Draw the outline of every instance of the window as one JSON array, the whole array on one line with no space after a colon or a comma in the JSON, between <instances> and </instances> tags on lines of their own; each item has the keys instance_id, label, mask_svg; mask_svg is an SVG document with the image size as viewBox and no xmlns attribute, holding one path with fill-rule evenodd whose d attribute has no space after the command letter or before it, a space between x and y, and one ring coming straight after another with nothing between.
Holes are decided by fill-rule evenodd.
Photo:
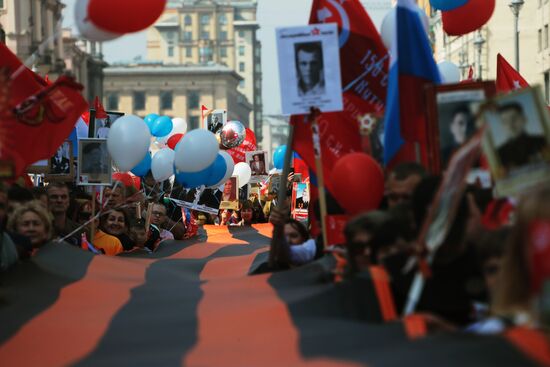
<instances>
[{"instance_id":1,"label":"window","mask_svg":"<svg viewBox=\"0 0 550 367\"><path fill-rule=\"evenodd\" d=\"M228 37L227 32L228 31L220 31L219 34L219 39L223 41L227 40Z\"/></svg>"},{"instance_id":2,"label":"window","mask_svg":"<svg viewBox=\"0 0 550 367\"><path fill-rule=\"evenodd\" d=\"M244 31L242 30L241 29L238 33L240 38L244 38Z\"/></svg>"},{"instance_id":3,"label":"window","mask_svg":"<svg viewBox=\"0 0 550 367\"><path fill-rule=\"evenodd\" d=\"M239 65L239 72L244 72L245 70L245 64L244 62L240 62Z\"/></svg>"},{"instance_id":4,"label":"window","mask_svg":"<svg viewBox=\"0 0 550 367\"><path fill-rule=\"evenodd\" d=\"M0 0L0 9L4 8L4 0Z\"/></svg>"},{"instance_id":5,"label":"window","mask_svg":"<svg viewBox=\"0 0 550 367\"><path fill-rule=\"evenodd\" d=\"M220 57L227 57L227 47L220 47Z\"/></svg>"},{"instance_id":6,"label":"window","mask_svg":"<svg viewBox=\"0 0 550 367\"><path fill-rule=\"evenodd\" d=\"M166 36L169 41L173 41L174 39L174 32L167 32Z\"/></svg>"},{"instance_id":7,"label":"window","mask_svg":"<svg viewBox=\"0 0 550 367\"><path fill-rule=\"evenodd\" d=\"M192 38L192 33L191 31L188 31L184 32L184 37L183 37L185 41L191 41L193 37Z\"/></svg>"},{"instance_id":8,"label":"window","mask_svg":"<svg viewBox=\"0 0 550 367\"><path fill-rule=\"evenodd\" d=\"M203 25L208 25L210 22L210 16L207 14L202 14L200 18L200 23Z\"/></svg>"},{"instance_id":9,"label":"window","mask_svg":"<svg viewBox=\"0 0 550 367\"><path fill-rule=\"evenodd\" d=\"M145 108L145 92L140 91L138 92L134 92L133 95L133 110L144 110Z\"/></svg>"},{"instance_id":10,"label":"window","mask_svg":"<svg viewBox=\"0 0 550 367\"><path fill-rule=\"evenodd\" d=\"M212 61L213 52L212 48L208 47L202 47L200 48L199 49L199 54L200 62L202 63L206 63L210 61Z\"/></svg>"},{"instance_id":11,"label":"window","mask_svg":"<svg viewBox=\"0 0 550 367\"><path fill-rule=\"evenodd\" d=\"M197 116L191 116L189 119L189 125L188 130L198 129L199 125L199 117Z\"/></svg>"},{"instance_id":12,"label":"window","mask_svg":"<svg viewBox=\"0 0 550 367\"><path fill-rule=\"evenodd\" d=\"M186 57L192 57L192 48L190 47L186 47Z\"/></svg>"},{"instance_id":13,"label":"window","mask_svg":"<svg viewBox=\"0 0 550 367\"><path fill-rule=\"evenodd\" d=\"M544 36L543 34L544 42L544 49L547 49L549 45L549 29L548 25L545 25L544 28Z\"/></svg>"},{"instance_id":14,"label":"window","mask_svg":"<svg viewBox=\"0 0 550 367\"><path fill-rule=\"evenodd\" d=\"M542 49L542 29L539 29L538 32L538 51L540 52Z\"/></svg>"},{"instance_id":15,"label":"window","mask_svg":"<svg viewBox=\"0 0 550 367\"><path fill-rule=\"evenodd\" d=\"M203 31L202 30L200 39L205 40L206 40L210 39L210 35L208 31Z\"/></svg>"},{"instance_id":16,"label":"window","mask_svg":"<svg viewBox=\"0 0 550 367\"><path fill-rule=\"evenodd\" d=\"M190 109L198 109L199 107L199 103L200 97L198 92L192 91L193 92L189 92L187 96L187 108Z\"/></svg>"},{"instance_id":17,"label":"window","mask_svg":"<svg viewBox=\"0 0 550 367\"><path fill-rule=\"evenodd\" d=\"M173 57L174 55L174 48L173 46L169 46L167 50L168 57Z\"/></svg>"},{"instance_id":18,"label":"window","mask_svg":"<svg viewBox=\"0 0 550 367\"><path fill-rule=\"evenodd\" d=\"M161 109L166 110L171 110L173 107L173 93L170 91L162 91L160 95L160 105Z\"/></svg>"},{"instance_id":19,"label":"window","mask_svg":"<svg viewBox=\"0 0 550 367\"><path fill-rule=\"evenodd\" d=\"M190 15L186 15L184 19L184 25L187 26L191 26L192 24L192 19Z\"/></svg>"},{"instance_id":20,"label":"window","mask_svg":"<svg viewBox=\"0 0 550 367\"><path fill-rule=\"evenodd\" d=\"M110 93L107 98L107 110L116 111L119 109L119 97L118 93Z\"/></svg>"},{"instance_id":21,"label":"window","mask_svg":"<svg viewBox=\"0 0 550 367\"><path fill-rule=\"evenodd\" d=\"M239 86L240 88L244 88L245 86L245 81L244 79L239 82Z\"/></svg>"},{"instance_id":22,"label":"window","mask_svg":"<svg viewBox=\"0 0 550 367\"><path fill-rule=\"evenodd\" d=\"M239 56L244 56L245 54L245 46L239 46L238 51Z\"/></svg>"},{"instance_id":23,"label":"window","mask_svg":"<svg viewBox=\"0 0 550 367\"><path fill-rule=\"evenodd\" d=\"M228 23L227 16L225 14L221 14L218 19L219 24L222 25L226 25Z\"/></svg>"}]
</instances>

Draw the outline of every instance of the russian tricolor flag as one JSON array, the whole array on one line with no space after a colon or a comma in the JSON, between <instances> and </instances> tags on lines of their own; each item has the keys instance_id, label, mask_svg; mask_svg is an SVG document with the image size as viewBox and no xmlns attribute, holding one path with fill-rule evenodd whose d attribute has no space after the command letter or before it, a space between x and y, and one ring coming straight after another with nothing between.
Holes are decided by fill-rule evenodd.
<instances>
[{"instance_id":1,"label":"russian tricolor flag","mask_svg":"<svg viewBox=\"0 0 550 367\"><path fill-rule=\"evenodd\" d=\"M386 108L384 123L385 128L384 145L384 165L399 163L395 161L424 161L425 157L426 137L427 130L425 112L424 89L427 83L439 84L440 80L439 72L432 55L432 51L425 31L417 11L417 6L413 0L398 0L396 11L396 29L391 49L391 60Z\"/></svg>"}]
</instances>

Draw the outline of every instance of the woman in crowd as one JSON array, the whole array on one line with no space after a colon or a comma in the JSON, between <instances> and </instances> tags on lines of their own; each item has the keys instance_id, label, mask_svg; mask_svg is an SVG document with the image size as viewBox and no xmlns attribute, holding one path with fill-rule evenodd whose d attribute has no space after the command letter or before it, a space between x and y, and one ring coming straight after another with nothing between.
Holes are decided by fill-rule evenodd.
<instances>
[{"instance_id":1,"label":"woman in crowd","mask_svg":"<svg viewBox=\"0 0 550 367\"><path fill-rule=\"evenodd\" d=\"M30 239L33 248L39 248L51 240L53 232L51 216L38 201L31 201L16 207L16 208L9 218L7 226L8 230L27 237Z\"/></svg>"},{"instance_id":2,"label":"woman in crowd","mask_svg":"<svg viewBox=\"0 0 550 367\"><path fill-rule=\"evenodd\" d=\"M128 235L129 229L129 217L125 210L121 209L112 209L106 215L101 216L100 223L100 229L107 234L118 238L122 245L125 251L131 250L134 246L133 242Z\"/></svg>"}]
</instances>

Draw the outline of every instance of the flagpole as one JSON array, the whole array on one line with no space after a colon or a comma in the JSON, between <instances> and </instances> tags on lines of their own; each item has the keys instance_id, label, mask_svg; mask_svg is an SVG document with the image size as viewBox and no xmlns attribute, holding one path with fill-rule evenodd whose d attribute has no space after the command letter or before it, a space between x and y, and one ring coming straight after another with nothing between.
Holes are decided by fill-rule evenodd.
<instances>
[{"instance_id":1,"label":"flagpole","mask_svg":"<svg viewBox=\"0 0 550 367\"><path fill-rule=\"evenodd\" d=\"M312 121L313 146L315 158L317 185L319 194L320 214L320 218L324 248L328 247L328 241L326 225L327 206L326 201L326 195L324 183L324 176L322 162L322 156L318 120L321 112L316 108L312 108L309 117Z\"/></svg>"},{"instance_id":2,"label":"flagpole","mask_svg":"<svg viewBox=\"0 0 550 367\"><path fill-rule=\"evenodd\" d=\"M281 185L277 197L277 208L282 210L286 209L287 189L287 182L290 169L293 151L294 129L293 124L289 124L289 132L285 152L283 170L281 180ZM284 226L274 226L272 238L273 243L280 243L283 241L284 233ZM270 249L268 264L274 270L278 256L276 252L279 249L272 245Z\"/></svg>"}]
</instances>

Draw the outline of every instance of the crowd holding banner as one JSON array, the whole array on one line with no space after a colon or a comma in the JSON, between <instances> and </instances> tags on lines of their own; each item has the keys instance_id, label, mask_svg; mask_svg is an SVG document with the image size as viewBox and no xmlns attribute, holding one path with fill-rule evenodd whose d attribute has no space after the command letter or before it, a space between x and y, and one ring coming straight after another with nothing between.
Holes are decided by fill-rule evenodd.
<instances>
[{"instance_id":1,"label":"crowd holding banner","mask_svg":"<svg viewBox=\"0 0 550 367\"><path fill-rule=\"evenodd\" d=\"M105 110L97 98L89 108L79 93L83 87L66 75L51 83L25 67L7 47L0 43L0 179L0 225L2 229L0 271L10 271L49 246L71 245L98 255L154 255L164 241L183 241L199 237L204 225L248 227L265 222L274 225L268 257L251 269L252 275L288 271L310 264L320 264L329 283L353 285L367 283L369 296L381 306L377 322L403 321L410 338L441 331L504 335L518 328L545 335L550 322L549 285L550 275L550 117L538 87L532 87L498 54L496 82L474 80L473 69L462 83L450 83L441 66L436 64L417 5L411 0L398 0L394 13L392 40L382 39L359 1L313 0L309 27L278 30L281 38L315 40L285 45L297 68L286 76L296 78L296 92L311 113L291 115L292 133L288 145L277 148L271 158L257 146L254 133L238 121L227 121L227 110L203 108L203 128L187 131L185 120L151 113L143 118ZM443 27L448 34L461 35L479 28L490 18L496 3L490 0L464 25L456 21L477 1L450 2L433 0L443 13ZM322 110L325 89L331 86L323 68L329 67L320 36L336 33L340 61L342 111ZM142 29L155 20L128 21L124 28L112 27L113 19L99 17L100 0L76 10L89 12L90 18L82 18L83 36L104 40ZM548 343L535 350L539 363L550 365ZM32 171L31 166L46 158L49 172ZM167 3L159 1L152 5L150 19Z\"/></svg>"}]
</instances>

